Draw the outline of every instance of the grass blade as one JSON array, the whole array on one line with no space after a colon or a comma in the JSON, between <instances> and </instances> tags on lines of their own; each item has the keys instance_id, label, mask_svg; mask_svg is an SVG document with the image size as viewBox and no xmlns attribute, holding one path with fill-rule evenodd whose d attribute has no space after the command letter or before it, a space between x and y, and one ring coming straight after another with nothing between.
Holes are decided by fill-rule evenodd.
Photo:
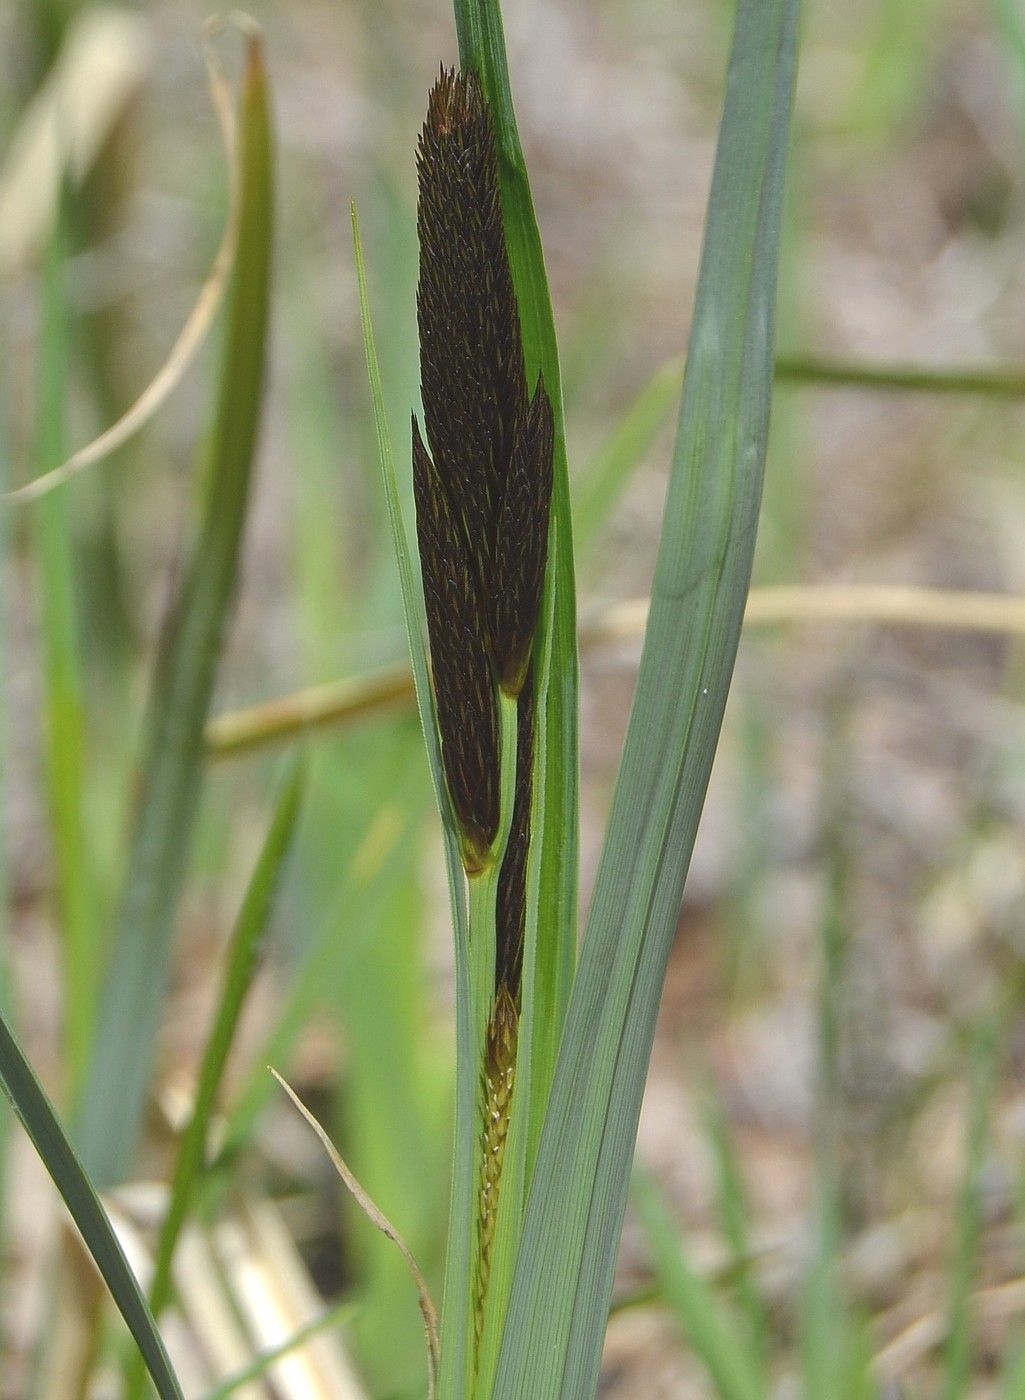
<instances>
[{"instance_id":1,"label":"grass blade","mask_svg":"<svg viewBox=\"0 0 1025 1400\"><path fill-rule=\"evenodd\" d=\"M589 544L611 514L631 474L641 461L667 423L674 405L678 402L683 376L683 361L674 357L663 364L636 395L583 475L575 494L573 511L574 533L578 544Z\"/></svg>"},{"instance_id":2,"label":"grass blade","mask_svg":"<svg viewBox=\"0 0 1025 1400\"><path fill-rule=\"evenodd\" d=\"M49 1101L5 1020L0 1016L0 1081L32 1142L64 1200L135 1341L162 1400L182 1400L182 1393L149 1309L117 1239L104 1208L60 1124Z\"/></svg>"},{"instance_id":3,"label":"grass blade","mask_svg":"<svg viewBox=\"0 0 1025 1400\"><path fill-rule=\"evenodd\" d=\"M822 909L818 927L820 955L817 1002L817 1076L814 1123L816 1181L811 1246L799 1297L799 1341L802 1395L808 1400L828 1400L842 1389L846 1355L852 1334L851 1310L842 1285L841 1262L845 1243L841 1167L842 1080L840 1066L841 1010L849 975L853 874L850 844L850 775L849 766L851 716L849 696L845 693L829 706L824 775L823 850L826 856Z\"/></svg>"},{"instance_id":4,"label":"grass blade","mask_svg":"<svg viewBox=\"0 0 1025 1400\"><path fill-rule=\"evenodd\" d=\"M773 368L773 310L783 178L797 47L797 0L740 0L704 244L680 421L645 645L621 769L530 1195L495 1389L505 1400L594 1394L639 1110L668 952L675 934L682 889L724 710L749 579L760 498Z\"/></svg>"},{"instance_id":5,"label":"grass blade","mask_svg":"<svg viewBox=\"0 0 1025 1400\"><path fill-rule=\"evenodd\" d=\"M221 384L209 457L208 486L204 518L188 570L176 618L154 682L142 786L118 923L116 928L87 1083L77 1120L77 1137L85 1164L100 1185L114 1184L128 1172L143 1110L170 962L173 927L201 783L203 734L222 636L234 590L261 404L269 301L272 212L272 158L267 86L259 43L254 36L249 44L240 115L239 163L240 191L238 247L229 298Z\"/></svg>"},{"instance_id":6,"label":"grass blade","mask_svg":"<svg viewBox=\"0 0 1025 1400\"><path fill-rule=\"evenodd\" d=\"M721 1229L729 1247L736 1276L735 1297L745 1316L748 1348L756 1363L754 1369L756 1373L764 1366L769 1355L770 1328L768 1314L752 1264L753 1253L749 1230L748 1207L736 1148L724 1112L713 1091L709 1090L705 1098L704 1113L707 1135L715 1166L717 1208Z\"/></svg>"},{"instance_id":7,"label":"grass blade","mask_svg":"<svg viewBox=\"0 0 1025 1400\"><path fill-rule=\"evenodd\" d=\"M97 953L89 877L90 864L83 810L85 743L74 559L67 496L63 491L35 506L32 518L32 537L38 568L40 599L40 629L43 653L46 773L53 840L64 972L65 1039L72 1084L79 1085L85 1067L95 1006ZM49 249L43 274L37 442L38 467L43 474L60 459L64 448L64 424L68 385L68 314L62 278L64 218L60 217Z\"/></svg>"},{"instance_id":8,"label":"grass blade","mask_svg":"<svg viewBox=\"0 0 1025 1400\"><path fill-rule=\"evenodd\" d=\"M644 1231L660 1292L685 1336L704 1365L721 1400L759 1400L766 1388L759 1377L759 1360L734 1320L729 1319L711 1287L700 1277L687 1258L674 1221L651 1180L643 1172L635 1172L633 1180L634 1203Z\"/></svg>"},{"instance_id":9,"label":"grass blade","mask_svg":"<svg viewBox=\"0 0 1025 1400\"><path fill-rule=\"evenodd\" d=\"M972 1323L971 1290L982 1239L983 1218L982 1174L989 1135L990 1116L999 1068L999 1017L983 1019L974 1029L970 1051L970 1098L968 1112L965 1170L954 1225L955 1238L950 1270L947 1332L943 1389L944 1400L958 1400L969 1393L972 1383Z\"/></svg>"},{"instance_id":10,"label":"grass blade","mask_svg":"<svg viewBox=\"0 0 1025 1400\"><path fill-rule=\"evenodd\" d=\"M293 763L284 783L260 855L248 885L228 949L226 971L214 1023L203 1056L191 1118L181 1140L171 1188L168 1209L160 1230L148 1300L154 1317L158 1318L170 1298L173 1254L202 1177L209 1124L241 1011L258 966L259 943L264 934L285 860L292 844L304 786L304 770L301 761ZM130 1396L142 1395L142 1375L136 1370L129 1386Z\"/></svg>"},{"instance_id":11,"label":"grass blade","mask_svg":"<svg viewBox=\"0 0 1025 1400\"><path fill-rule=\"evenodd\" d=\"M260 1112L275 1089L264 1067L268 1064L289 1065L296 1040L327 996L336 996L335 988L351 979L354 966L365 943L379 936L385 928L393 872L415 840L423 819L421 795L397 781L387 797L381 797L382 820L374 824L349 865L340 872L337 898L331 902L283 994L278 1011L261 1044L260 1052L236 1102L228 1114L223 1144L216 1163L223 1168L251 1137ZM402 815L391 812L385 803L393 800Z\"/></svg>"},{"instance_id":12,"label":"grass blade","mask_svg":"<svg viewBox=\"0 0 1025 1400\"><path fill-rule=\"evenodd\" d=\"M300 1328L278 1345L265 1349L249 1364L241 1369L206 1393L201 1400L225 1400L254 1381L260 1380L273 1365L281 1359L299 1349L317 1336L344 1323L358 1313L358 1307L347 1299L326 1308L323 1314Z\"/></svg>"}]
</instances>

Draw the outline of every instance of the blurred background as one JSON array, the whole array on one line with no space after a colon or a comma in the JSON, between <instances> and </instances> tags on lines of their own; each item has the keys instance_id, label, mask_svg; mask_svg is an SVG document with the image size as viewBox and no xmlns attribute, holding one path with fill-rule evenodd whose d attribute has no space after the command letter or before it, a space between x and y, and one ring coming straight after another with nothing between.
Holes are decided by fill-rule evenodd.
<instances>
[{"instance_id":1,"label":"blurred background","mask_svg":"<svg viewBox=\"0 0 1025 1400\"><path fill-rule=\"evenodd\" d=\"M1006 633L849 622L751 627L746 632L669 975L638 1141L646 1208L627 1217L602 1395L700 1398L724 1393L686 1337L688 1305L671 1306L651 1238L679 1235L688 1279L759 1350L766 1393L857 1395L1025 1395L1025 841L1025 649ZM817 0L806 7L781 275L779 350L805 362L805 376L778 382L755 584L906 586L1025 593L1025 382L969 392L806 382L826 362L985 370L1025 367L1025 16L1016 0ZM319 1340L238 1394L281 1397L422 1395L423 1346L415 1295L400 1261L343 1197L326 1157L264 1071L273 1062L313 1106L370 1192L403 1232L438 1292L446 1213L453 1047L451 957L440 845L416 717L397 705L306 737L311 777L296 845L222 1096L233 1169L182 1247L169 1344L192 1395L342 1300ZM348 205L359 202L388 414L402 469L417 393L413 150L429 82L456 54L451 14L442 0L253 1L264 32L280 144L274 325L262 444L238 598L213 707L221 713L403 660L404 640L360 344ZM200 35L207 8L190 0L104 9L68 0L7 0L0 17L0 472L17 486L97 434L134 400L166 357L214 258L227 210L225 161L205 82ZM720 0L506 0L511 77L555 302L578 521L581 614L648 591L676 410L670 387L685 348L733 9ZM61 967L70 922L102 956L124 857L144 695L200 491L193 465L212 407L216 335L155 419L129 444L39 508L3 513L4 992L33 1061L58 1104L67 1102L76 1010ZM144 1260L170 1149L209 1028L226 941L291 741L209 760L186 886L145 1156L111 1207L134 1256ZM24 1395L56 1252L75 1257L54 1193L20 1132L5 1133L1 1394ZM588 646L582 661L582 896L586 905L630 700L640 638ZM81 759L80 906L61 900L43 697L56 669L67 681ZM60 225L42 164L24 163L38 106L58 72L76 88L75 139ZM66 297L66 352L56 388L40 346L41 270L56 248ZM90 1395L117 1393L101 1363Z\"/></svg>"}]
</instances>

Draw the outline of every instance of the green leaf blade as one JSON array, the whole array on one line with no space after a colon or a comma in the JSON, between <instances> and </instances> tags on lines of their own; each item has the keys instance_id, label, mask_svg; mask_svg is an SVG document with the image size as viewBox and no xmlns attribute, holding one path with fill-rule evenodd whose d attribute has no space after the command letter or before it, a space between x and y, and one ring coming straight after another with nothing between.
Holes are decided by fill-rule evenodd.
<instances>
[{"instance_id":1,"label":"green leaf blade","mask_svg":"<svg viewBox=\"0 0 1025 1400\"><path fill-rule=\"evenodd\" d=\"M84 802L86 748L73 537L67 491L59 491L35 504L32 514L32 539L37 568L42 651L45 761L62 945L67 1047L72 1082L78 1085L85 1066L95 1008L97 947ZM70 330L63 264L66 255L64 210L60 210L43 271L36 457L40 476L58 464L64 455L66 406L69 386Z\"/></svg>"},{"instance_id":2,"label":"green leaf blade","mask_svg":"<svg viewBox=\"0 0 1025 1400\"><path fill-rule=\"evenodd\" d=\"M267 82L258 40L251 38L241 101L239 160L240 192L238 245L228 304L220 388L210 449L207 498L201 530L192 553L173 628L154 681L142 783L126 877L85 1089L77 1117L77 1138L84 1162L100 1186L115 1184L128 1174L143 1112L170 963L175 914L182 886L201 783L203 735L222 638L234 592L261 406L269 310L273 189L271 132Z\"/></svg>"},{"instance_id":3,"label":"green leaf blade","mask_svg":"<svg viewBox=\"0 0 1025 1400\"><path fill-rule=\"evenodd\" d=\"M639 1110L668 952L674 936L684 880L725 705L748 585L760 499L772 375L773 309L784 164L796 59L797 0L740 0L705 239L680 421L644 653L609 827L528 1205L495 1393L507 1397L587 1396L594 1392Z\"/></svg>"},{"instance_id":4,"label":"green leaf blade","mask_svg":"<svg viewBox=\"0 0 1025 1400\"><path fill-rule=\"evenodd\" d=\"M658 1287L683 1333L704 1365L721 1400L762 1400L765 1392L757 1356L710 1286L699 1275L688 1258L672 1217L654 1184L644 1173L634 1174L634 1199L653 1264Z\"/></svg>"},{"instance_id":5,"label":"green leaf blade","mask_svg":"<svg viewBox=\"0 0 1025 1400\"><path fill-rule=\"evenodd\" d=\"M167 1210L159 1238L150 1293L152 1311L158 1318L171 1294L171 1267L175 1248L202 1178L209 1127L223 1075L244 1004L259 964L258 949L269 919L285 861L292 846L305 783L305 769L301 759L292 763L283 783L259 857L248 884L229 944L225 973L214 1021L201 1062L192 1114L180 1144Z\"/></svg>"},{"instance_id":6,"label":"green leaf blade","mask_svg":"<svg viewBox=\"0 0 1025 1400\"><path fill-rule=\"evenodd\" d=\"M182 1400L182 1393L163 1344L138 1283L126 1259L98 1195L80 1163L26 1057L5 1020L0 1015L0 1082L40 1157L63 1198L140 1351L161 1400Z\"/></svg>"}]
</instances>

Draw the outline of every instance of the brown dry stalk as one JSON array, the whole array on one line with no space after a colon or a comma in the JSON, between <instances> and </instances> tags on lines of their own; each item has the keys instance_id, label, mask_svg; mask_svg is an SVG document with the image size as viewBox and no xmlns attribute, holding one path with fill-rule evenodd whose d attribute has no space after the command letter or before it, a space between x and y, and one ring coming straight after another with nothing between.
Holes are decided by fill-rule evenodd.
<instances>
[{"instance_id":1,"label":"brown dry stalk","mask_svg":"<svg viewBox=\"0 0 1025 1400\"><path fill-rule=\"evenodd\" d=\"M752 588L745 617L745 627L824 624L879 625L987 633L1008 636L1025 636L1025 598L1015 595L887 585L807 586ZM316 686L215 717L206 728L207 751L212 758L237 756L265 745L286 741L310 730L378 715L393 706L411 703L415 694L408 664ZM583 652L641 636L647 619L648 599L639 599L614 605L582 621L579 639Z\"/></svg>"}]
</instances>

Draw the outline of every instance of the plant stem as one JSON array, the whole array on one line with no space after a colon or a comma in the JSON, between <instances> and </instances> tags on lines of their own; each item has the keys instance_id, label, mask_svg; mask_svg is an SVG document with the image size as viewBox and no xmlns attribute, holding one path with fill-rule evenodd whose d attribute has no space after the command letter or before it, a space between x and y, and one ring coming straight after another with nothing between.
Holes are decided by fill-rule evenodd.
<instances>
[{"instance_id":1,"label":"plant stem","mask_svg":"<svg viewBox=\"0 0 1025 1400\"><path fill-rule=\"evenodd\" d=\"M476 1229L471 1275L474 1280L474 1335L478 1343L482 1334L490 1266L490 1246L493 1240L505 1137L502 1132L499 1153L495 1153L489 1086L494 1076L489 1076L488 1047L494 1037L492 1023L495 1011L496 912L499 878L510 829L515 792L517 749L517 701L500 693L500 825L487 868L469 879L469 936L471 1003L477 1053L476 1079L482 1088L475 1101L477 1158L473 1179L475 1191L482 1190L486 1180L489 1184L487 1213L481 1196L475 1205ZM515 1024L512 1033L512 1064L506 1065L503 1122L507 1130L511 1109L512 1082L515 1071ZM494 1159L484 1173L489 1154Z\"/></svg>"}]
</instances>

